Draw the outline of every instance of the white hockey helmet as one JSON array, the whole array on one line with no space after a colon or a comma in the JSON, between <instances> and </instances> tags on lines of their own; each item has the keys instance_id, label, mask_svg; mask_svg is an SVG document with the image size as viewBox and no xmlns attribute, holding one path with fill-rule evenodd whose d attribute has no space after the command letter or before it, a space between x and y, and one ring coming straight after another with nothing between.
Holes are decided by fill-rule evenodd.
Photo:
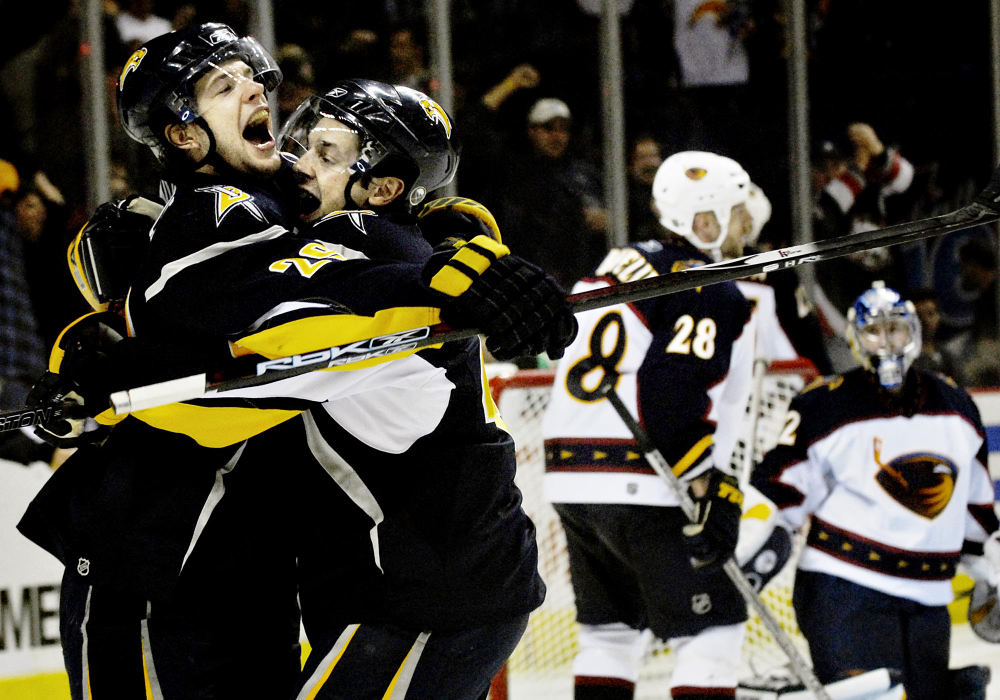
<instances>
[{"instance_id":1,"label":"white hockey helmet","mask_svg":"<svg viewBox=\"0 0 1000 700\"><path fill-rule=\"evenodd\" d=\"M744 246L751 247L756 245L763 227L770 219L772 214L772 204L759 186L752 182L749 186L746 206L752 218L752 225L751 232L743 238Z\"/></svg>"},{"instance_id":2,"label":"white hockey helmet","mask_svg":"<svg viewBox=\"0 0 1000 700\"><path fill-rule=\"evenodd\" d=\"M856 301L847 313L846 336L854 355L864 368L876 374L881 385L889 390L897 390L902 386L906 373L921 351L922 340L920 323L913 303L908 300L903 300L899 293L888 287L881 281L875 281Z\"/></svg>"},{"instance_id":3,"label":"white hockey helmet","mask_svg":"<svg viewBox=\"0 0 1000 700\"><path fill-rule=\"evenodd\" d=\"M714 153L701 151L683 151L670 156L660 165L653 182L652 193L662 226L688 240L696 247L703 250L718 250L726 238L732 207L746 202L750 183L749 175L735 160ZM720 232L714 241L703 241L693 231L695 215L702 212L713 212L719 224Z\"/></svg>"}]
</instances>

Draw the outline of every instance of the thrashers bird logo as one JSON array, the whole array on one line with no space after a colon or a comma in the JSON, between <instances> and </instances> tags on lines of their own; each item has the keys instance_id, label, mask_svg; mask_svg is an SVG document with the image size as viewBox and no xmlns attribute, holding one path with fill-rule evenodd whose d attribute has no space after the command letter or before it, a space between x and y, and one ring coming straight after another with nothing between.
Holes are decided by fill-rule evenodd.
<instances>
[{"instance_id":1,"label":"thrashers bird logo","mask_svg":"<svg viewBox=\"0 0 1000 700\"><path fill-rule=\"evenodd\" d=\"M880 468L875 478L881 487L895 500L911 511L925 518L933 519L947 506L954 490L957 469L954 463L942 456L929 453L906 453L884 464L881 456L882 442L880 438L874 438L873 444L875 462Z\"/></svg>"}]
</instances>

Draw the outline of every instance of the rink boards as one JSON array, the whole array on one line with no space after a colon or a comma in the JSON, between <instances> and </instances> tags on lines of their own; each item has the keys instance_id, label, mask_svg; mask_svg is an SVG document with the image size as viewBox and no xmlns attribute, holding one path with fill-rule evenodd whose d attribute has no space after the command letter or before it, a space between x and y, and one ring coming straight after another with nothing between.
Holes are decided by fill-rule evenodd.
<instances>
[{"instance_id":1,"label":"rink boards","mask_svg":"<svg viewBox=\"0 0 1000 700\"><path fill-rule=\"evenodd\" d=\"M48 466L39 463L29 466L0 461L0 606L0 700L69 699L69 694L59 642L59 585L62 567L55 559L26 540L16 531L15 526L27 503L49 476ZM1000 390L973 392L986 427L990 451L990 470L1000 498ZM992 664L995 677L1000 677L1000 646L997 645ZM975 658L981 664L990 659Z\"/></svg>"}]
</instances>

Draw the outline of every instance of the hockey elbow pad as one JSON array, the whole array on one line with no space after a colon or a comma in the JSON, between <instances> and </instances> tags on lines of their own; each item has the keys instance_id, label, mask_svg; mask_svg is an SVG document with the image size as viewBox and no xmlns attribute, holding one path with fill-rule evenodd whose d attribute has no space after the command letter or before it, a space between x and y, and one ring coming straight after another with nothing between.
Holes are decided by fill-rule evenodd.
<instances>
[{"instance_id":1,"label":"hockey elbow pad","mask_svg":"<svg viewBox=\"0 0 1000 700\"><path fill-rule=\"evenodd\" d=\"M461 197L443 197L425 203L417 216L419 226L426 240L433 246L449 241L467 241L478 235L485 235L502 245L502 237L497 223L491 212L482 204L472 199Z\"/></svg>"}]
</instances>

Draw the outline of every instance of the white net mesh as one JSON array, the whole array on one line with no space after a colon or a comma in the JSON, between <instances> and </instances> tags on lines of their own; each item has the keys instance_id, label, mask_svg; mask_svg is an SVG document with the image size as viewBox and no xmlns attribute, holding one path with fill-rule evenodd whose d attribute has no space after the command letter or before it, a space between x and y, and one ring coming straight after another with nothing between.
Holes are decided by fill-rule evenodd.
<instances>
[{"instance_id":1,"label":"white net mesh","mask_svg":"<svg viewBox=\"0 0 1000 700\"><path fill-rule=\"evenodd\" d=\"M548 401L553 371L525 370L505 378L494 378L493 385L502 414L516 441L518 467L517 482L524 495L524 508L537 526L540 572L549 589L543 606L532 614L527 631L494 688L494 699L506 694L513 700L541 699L554 700L573 698L572 661L577 651L574 600L570 581L565 537L555 511L543 498L544 451L541 430L542 417ZM776 443L782 429L789 402L816 373L807 361L773 363L761 376L754 406L748 405L741 437L733 456L734 465L741 465L751 433L756 430L754 464ZM742 656L743 674L746 678L785 674L787 659L759 619L751 613ZM805 642L798 630L791 605L791 590L795 556L765 590L761 597L804 656L808 658ZM652 640L636 690L636 699L669 697L669 679L672 667L671 655L663 642Z\"/></svg>"}]
</instances>

